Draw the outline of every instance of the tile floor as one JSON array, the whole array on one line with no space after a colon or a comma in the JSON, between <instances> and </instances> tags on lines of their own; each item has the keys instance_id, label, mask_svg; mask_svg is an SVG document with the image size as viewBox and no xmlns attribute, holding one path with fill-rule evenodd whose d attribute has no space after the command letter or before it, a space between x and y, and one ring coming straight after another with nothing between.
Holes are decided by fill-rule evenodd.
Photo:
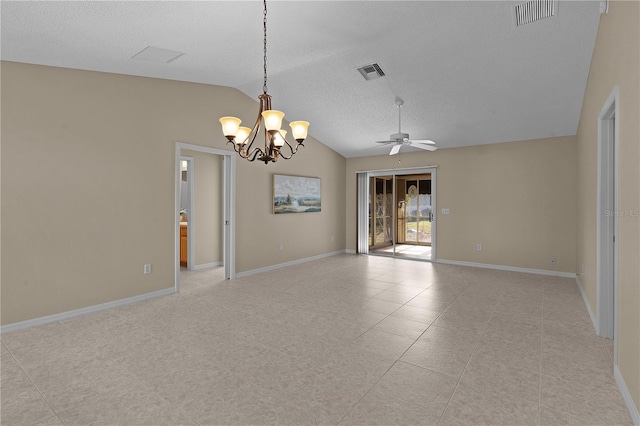
<instances>
[{"instance_id":1,"label":"tile floor","mask_svg":"<svg viewBox=\"0 0 640 426\"><path fill-rule=\"evenodd\" d=\"M409 244L395 244L395 256L420 260L432 260L432 247L430 246L415 245ZM394 245L380 248L371 249L370 253L375 255L394 256Z\"/></svg>"},{"instance_id":2,"label":"tile floor","mask_svg":"<svg viewBox=\"0 0 640 426\"><path fill-rule=\"evenodd\" d=\"M410 425L433 424L549 425L556 424L595 425L632 424L614 379L607 343L596 336L575 282L570 279L367 256L341 255L230 281L222 280L221 269L181 273L181 293L1 336L1 420L3 425L57 424L72 425L185 425L242 424Z\"/></svg>"}]
</instances>

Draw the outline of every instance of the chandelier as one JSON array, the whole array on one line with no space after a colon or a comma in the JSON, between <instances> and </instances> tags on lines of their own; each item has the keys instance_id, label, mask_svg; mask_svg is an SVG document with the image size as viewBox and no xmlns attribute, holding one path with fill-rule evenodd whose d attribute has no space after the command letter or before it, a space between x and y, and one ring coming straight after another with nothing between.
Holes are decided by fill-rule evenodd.
<instances>
[{"instance_id":1,"label":"chandelier","mask_svg":"<svg viewBox=\"0 0 640 426\"><path fill-rule=\"evenodd\" d=\"M260 160L266 164L277 161L279 157L290 159L296 152L306 138L309 122L303 121L295 121L290 123L291 132L296 142L292 144L286 140L287 131L281 129L283 119L285 114L281 111L273 110L271 104L271 97L267 92L267 11L266 0L264 0L263 25L263 66L264 71L263 88L263 94L259 95L259 113L253 128L241 127L241 119L234 117L223 117L219 119L224 136L228 139L227 144L231 144L240 157L250 161ZM254 146L262 124L264 128L264 149L257 142Z\"/></svg>"}]
</instances>

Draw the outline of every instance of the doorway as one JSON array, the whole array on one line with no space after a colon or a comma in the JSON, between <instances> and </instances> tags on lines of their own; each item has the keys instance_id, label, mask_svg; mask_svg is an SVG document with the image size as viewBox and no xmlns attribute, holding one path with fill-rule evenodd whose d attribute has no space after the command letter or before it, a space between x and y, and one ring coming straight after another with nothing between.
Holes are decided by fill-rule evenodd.
<instances>
[{"instance_id":1,"label":"doorway","mask_svg":"<svg viewBox=\"0 0 640 426\"><path fill-rule=\"evenodd\" d=\"M598 202L597 237L597 329L600 336L614 340L614 364L617 364L617 325L618 249L617 241L618 229L618 217L621 213L618 208L618 115L618 87L616 86L600 111L598 118L598 169L597 198Z\"/></svg>"},{"instance_id":2,"label":"doorway","mask_svg":"<svg viewBox=\"0 0 640 426\"><path fill-rule=\"evenodd\" d=\"M407 169L403 170L358 172L358 252L376 255L389 256L428 261L435 259L435 231L433 211L435 207L435 168L431 167L424 169Z\"/></svg>"},{"instance_id":3,"label":"doorway","mask_svg":"<svg viewBox=\"0 0 640 426\"><path fill-rule=\"evenodd\" d=\"M194 206L193 202L194 184L194 158L181 155L180 160L180 229L179 258L180 266L189 269L193 269L193 247L189 247L189 243L193 244L193 228L194 222L189 218L193 219Z\"/></svg>"},{"instance_id":4,"label":"doorway","mask_svg":"<svg viewBox=\"0 0 640 426\"><path fill-rule=\"evenodd\" d=\"M432 176L430 172L425 174L396 176L397 212L396 255L406 257L413 257L431 259L432 249L432 223L433 219L432 208Z\"/></svg>"},{"instance_id":5,"label":"doorway","mask_svg":"<svg viewBox=\"0 0 640 426\"><path fill-rule=\"evenodd\" d=\"M232 178L235 174L235 158L229 152L202 146L178 142L176 143L175 158L176 181L175 190L175 288L179 291L181 252L185 249L184 241L186 237L187 268L191 270L222 265L224 269L224 279L235 279L235 228L232 220L235 216L235 186ZM200 184L210 194L214 186L218 192L207 200L198 200L196 176L194 172L196 156L218 165L210 167L204 166L205 175ZM214 255L215 261L198 259L195 255L208 251L209 246L195 248L193 226L201 226L197 236L205 234L207 229L212 230L214 236L208 235L200 239L205 243L217 244L220 252ZM188 197L186 210L183 203L183 187L187 187ZM205 206L206 203L215 204L215 208ZM198 211L198 204L202 207Z\"/></svg>"}]
</instances>

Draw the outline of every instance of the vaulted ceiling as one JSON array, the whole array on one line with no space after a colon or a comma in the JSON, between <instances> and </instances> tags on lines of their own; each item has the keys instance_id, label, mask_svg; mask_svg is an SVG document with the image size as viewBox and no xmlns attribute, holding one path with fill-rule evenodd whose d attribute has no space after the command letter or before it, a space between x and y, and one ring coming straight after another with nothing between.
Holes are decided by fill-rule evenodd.
<instances>
[{"instance_id":1,"label":"vaulted ceiling","mask_svg":"<svg viewBox=\"0 0 640 426\"><path fill-rule=\"evenodd\" d=\"M310 134L346 157L387 154L389 148L374 144L399 130L395 97L404 99L402 130L417 139L433 139L443 148L571 135L576 133L599 20L599 1L556 1L556 16L516 27L513 8L524 1L475 1L273 1L268 3L268 85L275 109L286 111L288 120L305 119L311 122ZM1 1L1 56L4 60L221 85L235 87L255 99L262 91L262 3L257 1L79 1ZM148 46L184 53L168 63L131 59ZM367 82L356 68L371 63L379 64L386 76Z\"/></svg>"}]
</instances>

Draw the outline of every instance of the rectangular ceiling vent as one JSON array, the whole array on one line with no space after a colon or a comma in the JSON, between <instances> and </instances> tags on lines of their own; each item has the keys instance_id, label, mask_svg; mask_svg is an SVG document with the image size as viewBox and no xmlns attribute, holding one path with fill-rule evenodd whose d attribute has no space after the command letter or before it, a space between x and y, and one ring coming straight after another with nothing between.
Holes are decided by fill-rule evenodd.
<instances>
[{"instance_id":1,"label":"rectangular ceiling vent","mask_svg":"<svg viewBox=\"0 0 640 426\"><path fill-rule=\"evenodd\" d=\"M361 67L357 69L360 73L367 81L379 78L385 76L385 74L377 63L366 65Z\"/></svg>"},{"instance_id":2,"label":"rectangular ceiling vent","mask_svg":"<svg viewBox=\"0 0 640 426\"><path fill-rule=\"evenodd\" d=\"M530 23L554 16L556 15L557 0L533 0L527 2L515 5L515 19L516 27L522 26Z\"/></svg>"},{"instance_id":3,"label":"rectangular ceiling vent","mask_svg":"<svg viewBox=\"0 0 640 426\"><path fill-rule=\"evenodd\" d=\"M176 59L180 57L185 54L182 52L174 51L166 49L149 46L132 56L132 59L136 59L141 60L158 63L169 63Z\"/></svg>"}]
</instances>

